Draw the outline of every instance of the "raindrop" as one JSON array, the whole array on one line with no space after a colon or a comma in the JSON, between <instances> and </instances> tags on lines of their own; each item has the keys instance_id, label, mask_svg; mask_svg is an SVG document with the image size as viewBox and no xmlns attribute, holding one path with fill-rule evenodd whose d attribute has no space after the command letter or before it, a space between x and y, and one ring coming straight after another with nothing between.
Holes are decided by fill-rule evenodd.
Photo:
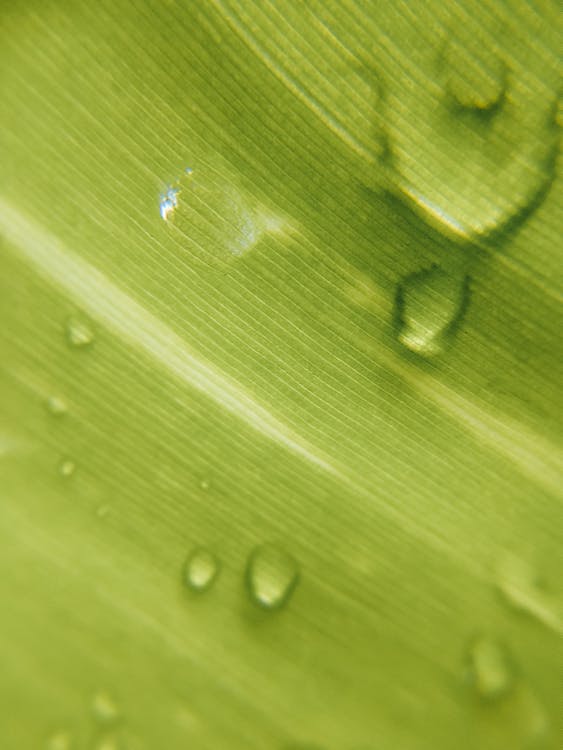
<instances>
[{"instance_id":1,"label":"raindrop","mask_svg":"<svg viewBox=\"0 0 563 750\"><path fill-rule=\"evenodd\" d=\"M68 320L66 330L67 340L70 345L75 348L82 348L91 344L94 339L94 332L90 324L85 319L73 317Z\"/></svg>"},{"instance_id":2,"label":"raindrop","mask_svg":"<svg viewBox=\"0 0 563 750\"><path fill-rule=\"evenodd\" d=\"M213 584L219 572L219 563L215 555L210 551L204 548L197 548L191 553L186 561L184 568L184 581L188 588L197 592L202 592L208 590Z\"/></svg>"},{"instance_id":3,"label":"raindrop","mask_svg":"<svg viewBox=\"0 0 563 750\"><path fill-rule=\"evenodd\" d=\"M119 707L111 695L104 691L100 691L95 694L92 700L91 709L94 717L98 723L106 725L113 724L119 719L120 715Z\"/></svg>"},{"instance_id":4,"label":"raindrop","mask_svg":"<svg viewBox=\"0 0 563 750\"><path fill-rule=\"evenodd\" d=\"M403 279L398 288L396 316L399 326L398 340L408 349L424 357L430 358L442 353L452 341L466 308L469 295L469 280L467 276L454 276L434 265L431 269L411 274Z\"/></svg>"},{"instance_id":5,"label":"raindrop","mask_svg":"<svg viewBox=\"0 0 563 750\"><path fill-rule=\"evenodd\" d=\"M52 396L47 399L46 405L48 412L54 416L58 417L62 416L67 413L68 408L66 402L61 398L57 396Z\"/></svg>"},{"instance_id":6,"label":"raindrop","mask_svg":"<svg viewBox=\"0 0 563 750\"><path fill-rule=\"evenodd\" d=\"M70 478L74 474L76 467L75 463L69 459L64 459L59 465L59 474L64 478Z\"/></svg>"},{"instance_id":7,"label":"raindrop","mask_svg":"<svg viewBox=\"0 0 563 750\"><path fill-rule=\"evenodd\" d=\"M481 636L471 644L469 655L472 681L476 690L481 697L487 700L495 700L507 694L513 685L514 677L506 655L503 649L498 642L487 636Z\"/></svg>"},{"instance_id":8,"label":"raindrop","mask_svg":"<svg viewBox=\"0 0 563 750\"><path fill-rule=\"evenodd\" d=\"M249 557L246 574L247 586L252 600L259 606L268 610L274 610L283 607L293 593L299 578L299 570L298 565L294 558L282 549L273 544L265 544L255 548Z\"/></svg>"}]
</instances>

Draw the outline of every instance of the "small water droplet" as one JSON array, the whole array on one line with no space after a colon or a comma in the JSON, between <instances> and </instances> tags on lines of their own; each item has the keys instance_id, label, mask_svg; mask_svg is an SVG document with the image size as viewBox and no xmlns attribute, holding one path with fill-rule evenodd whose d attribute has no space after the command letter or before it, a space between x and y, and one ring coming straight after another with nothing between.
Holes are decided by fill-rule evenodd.
<instances>
[{"instance_id":1,"label":"small water droplet","mask_svg":"<svg viewBox=\"0 0 563 750\"><path fill-rule=\"evenodd\" d=\"M184 567L184 580L187 586L193 591L202 592L208 590L213 584L219 572L219 563L215 555L207 549L203 548L196 548L189 556Z\"/></svg>"},{"instance_id":2,"label":"small water droplet","mask_svg":"<svg viewBox=\"0 0 563 750\"><path fill-rule=\"evenodd\" d=\"M45 746L46 750L70 750L73 746L72 735L67 730L59 730L53 734L48 738Z\"/></svg>"},{"instance_id":3,"label":"small water droplet","mask_svg":"<svg viewBox=\"0 0 563 750\"><path fill-rule=\"evenodd\" d=\"M160 199L159 207L161 218L166 221L169 219L178 205L178 198L180 191L179 187L168 187L165 192L161 194Z\"/></svg>"},{"instance_id":4,"label":"small water droplet","mask_svg":"<svg viewBox=\"0 0 563 750\"><path fill-rule=\"evenodd\" d=\"M91 707L93 715L97 722L101 724L107 725L115 723L120 717L120 713L119 708L116 702L110 694L104 691L99 691L93 696Z\"/></svg>"},{"instance_id":5,"label":"small water droplet","mask_svg":"<svg viewBox=\"0 0 563 750\"><path fill-rule=\"evenodd\" d=\"M72 460L68 459L64 459L59 465L59 474L64 478L70 478L74 473L76 469L76 465Z\"/></svg>"},{"instance_id":6,"label":"small water droplet","mask_svg":"<svg viewBox=\"0 0 563 750\"><path fill-rule=\"evenodd\" d=\"M550 592L541 587L541 583L534 568L524 560L514 555L507 554L500 561L497 567L497 575L496 584L499 592L506 603L516 611L525 613L560 635L563 635L563 607Z\"/></svg>"},{"instance_id":7,"label":"small water droplet","mask_svg":"<svg viewBox=\"0 0 563 750\"><path fill-rule=\"evenodd\" d=\"M484 45L468 44L466 40L462 42L451 37L444 53L443 66L446 89L458 106L481 111L490 111L501 102L506 90L507 73L505 64L499 56L489 51Z\"/></svg>"},{"instance_id":8,"label":"small water droplet","mask_svg":"<svg viewBox=\"0 0 563 750\"><path fill-rule=\"evenodd\" d=\"M296 586L299 578L299 570L298 565L294 558L282 549L273 544L265 544L255 548L249 558L247 568L247 583L250 596L255 603L264 609L271 610L279 609L288 601Z\"/></svg>"},{"instance_id":9,"label":"small water droplet","mask_svg":"<svg viewBox=\"0 0 563 750\"><path fill-rule=\"evenodd\" d=\"M205 478L200 481L200 487L201 489L206 491L207 490L211 487L211 482L209 479Z\"/></svg>"},{"instance_id":10,"label":"small water droplet","mask_svg":"<svg viewBox=\"0 0 563 750\"><path fill-rule=\"evenodd\" d=\"M62 416L67 413L68 408L66 402L60 397L56 396L52 396L47 399L46 406L49 413L53 415L58 417Z\"/></svg>"},{"instance_id":11,"label":"small water droplet","mask_svg":"<svg viewBox=\"0 0 563 750\"><path fill-rule=\"evenodd\" d=\"M95 750L119 750L120 746L117 738L113 736L107 736L100 739L95 745Z\"/></svg>"},{"instance_id":12,"label":"small water droplet","mask_svg":"<svg viewBox=\"0 0 563 750\"><path fill-rule=\"evenodd\" d=\"M400 342L410 350L424 357L433 357L443 352L451 342L467 306L469 294L469 277L455 277L436 266L430 269L412 274L403 279L398 289L396 315L400 328L398 336Z\"/></svg>"},{"instance_id":13,"label":"small water droplet","mask_svg":"<svg viewBox=\"0 0 563 750\"><path fill-rule=\"evenodd\" d=\"M513 685L514 676L503 649L497 641L487 636L482 636L475 640L471 646L469 654L472 681L476 690L483 699L490 700L495 700L507 694Z\"/></svg>"},{"instance_id":14,"label":"small water droplet","mask_svg":"<svg viewBox=\"0 0 563 750\"><path fill-rule=\"evenodd\" d=\"M231 261L231 256L240 256L254 247L268 234L277 234L286 231L285 222L261 205L241 185L237 174L222 160L216 163L216 154L200 168L183 170L172 187L167 188L160 196L160 217L170 225L170 232L180 232L186 250L192 258L204 261L205 265L223 267Z\"/></svg>"},{"instance_id":15,"label":"small water droplet","mask_svg":"<svg viewBox=\"0 0 563 750\"><path fill-rule=\"evenodd\" d=\"M75 348L82 348L91 344L94 339L94 332L92 327L85 319L74 317L68 320L66 329L67 339L70 345Z\"/></svg>"}]
</instances>

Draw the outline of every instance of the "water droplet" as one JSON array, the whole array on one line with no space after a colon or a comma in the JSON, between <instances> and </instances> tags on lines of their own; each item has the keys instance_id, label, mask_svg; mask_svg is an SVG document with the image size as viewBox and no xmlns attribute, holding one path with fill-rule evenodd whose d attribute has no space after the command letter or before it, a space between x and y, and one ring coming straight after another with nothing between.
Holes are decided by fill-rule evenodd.
<instances>
[{"instance_id":1,"label":"water droplet","mask_svg":"<svg viewBox=\"0 0 563 750\"><path fill-rule=\"evenodd\" d=\"M448 32L448 46L436 65L436 81L428 80L428 91L422 96L419 87L410 85L406 72L391 86L383 102L385 127L389 140L389 150L380 173L386 187L427 223L446 237L460 243L476 243L514 231L541 205L556 177L560 135L555 116L556 90L546 83L533 82L528 63L506 54L511 66L508 71L502 58L501 44L490 50L484 43L480 24L475 23L473 30L464 29L463 21Z\"/></svg>"},{"instance_id":2,"label":"water droplet","mask_svg":"<svg viewBox=\"0 0 563 750\"><path fill-rule=\"evenodd\" d=\"M77 348L82 348L91 344L94 339L94 332L90 324L85 319L73 317L68 320L66 329L67 339L71 346Z\"/></svg>"},{"instance_id":3,"label":"water droplet","mask_svg":"<svg viewBox=\"0 0 563 750\"><path fill-rule=\"evenodd\" d=\"M70 750L73 746L72 735L67 730L59 730L53 734L48 738L45 746L46 750Z\"/></svg>"},{"instance_id":4,"label":"water droplet","mask_svg":"<svg viewBox=\"0 0 563 750\"><path fill-rule=\"evenodd\" d=\"M278 233L284 231L284 221L257 203L256 199L243 188L238 177L226 163L214 156L196 170L186 169L178 178L174 186L164 191L160 197L160 215L170 226L171 232L180 232L185 249L193 259L199 258L208 266L222 265L230 261L230 256L240 256L255 246L266 233Z\"/></svg>"},{"instance_id":5,"label":"water droplet","mask_svg":"<svg viewBox=\"0 0 563 750\"><path fill-rule=\"evenodd\" d=\"M113 736L107 736L100 739L95 745L95 750L119 750L120 746L117 738Z\"/></svg>"},{"instance_id":6,"label":"water droplet","mask_svg":"<svg viewBox=\"0 0 563 750\"><path fill-rule=\"evenodd\" d=\"M400 328L398 336L400 342L410 350L424 357L433 357L443 352L451 342L460 323L468 302L469 292L469 277L456 277L435 266L430 269L412 274L403 279L398 289L396 315Z\"/></svg>"},{"instance_id":7,"label":"water droplet","mask_svg":"<svg viewBox=\"0 0 563 750\"><path fill-rule=\"evenodd\" d=\"M160 197L160 203L159 205L161 218L166 221L169 219L178 205L178 196L180 192L180 187L168 187L164 193Z\"/></svg>"},{"instance_id":8,"label":"water droplet","mask_svg":"<svg viewBox=\"0 0 563 750\"><path fill-rule=\"evenodd\" d=\"M93 715L97 722L101 724L107 725L115 723L120 717L119 707L111 695L104 691L99 691L93 697L91 706Z\"/></svg>"},{"instance_id":9,"label":"water droplet","mask_svg":"<svg viewBox=\"0 0 563 750\"><path fill-rule=\"evenodd\" d=\"M76 467L75 463L69 459L64 459L59 465L59 474L64 478L70 478L74 474Z\"/></svg>"},{"instance_id":10,"label":"water droplet","mask_svg":"<svg viewBox=\"0 0 563 750\"><path fill-rule=\"evenodd\" d=\"M219 563L215 555L205 548L196 548L189 556L185 564L184 571L184 580L187 586L194 591L201 592L208 590L213 584L219 572Z\"/></svg>"},{"instance_id":11,"label":"water droplet","mask_svg":"<svg viewBox=\"0 0 563 750\"><path fill-rule=\"evenodd\" d=\"M499 56L487 49L486 45L472 44L450 37L444 53L442 66L446 89L458 106L485 112L490 111L501 102L506 90L507 73L505 64Z\"/></svg>"},{"instance_id":12,"label":"water droplet","mask_svg":"<svg viewBox=\"0 0 563 750\"><path fill-rule=\"evenodd\" d=\"M472 680L475 688L481 697L487 700L495 700L507 694L513 685L514 677L506 655L499 643L487 636L482 636L473 642L469 654Z\"/></svg>"},{"instance_id":13,"label":"water droplet","mask_svg":"<svg viewBox=\"0 0 563 750\"><path fill-rule=\"evenodd\" d=\"M281 608L289 599L298 582L299 574L298 564L292 556L274 544L265 544L254 549L249 558L247 568L247 583L250 596L255 603L264 609L273 610Z\"/></svg>"},{"instance_id":14,"label":"water droplet","mask_svg":"<svg viewBox=\"0 0 563 750\"><path fill-rule=\"evenodd\" d=\"M516 611L525 613L532 617L558 634L563 635L563 608L560 602L540 585L535 569L523 559L510 554L504 556L500 561L497 567L497 577L496 582L499 592L507 604Z\"/></svg>"},{"instance_id":15,"label":"water droplet","mask_svg":"<svg viewBox=\"0 0 563 750\"><path fill-rule=\"evenodd\" d=\"M209 479L205 478L200 481L200 487L201 489L206 491L207 490L211 487L211 482Z\"/></svg>"},{"instance_id":16,"label":"water droplet","mask_svg":"<svg viewBox=\"0 0 563 750\"><path fill-rule=\"evenodd\" d=\"M56 396L52 396L47 399L46 406L50 414L57 417L62 416L67 412L68 408L66 402L60 397Z\"/></svg>"}]
</instances>

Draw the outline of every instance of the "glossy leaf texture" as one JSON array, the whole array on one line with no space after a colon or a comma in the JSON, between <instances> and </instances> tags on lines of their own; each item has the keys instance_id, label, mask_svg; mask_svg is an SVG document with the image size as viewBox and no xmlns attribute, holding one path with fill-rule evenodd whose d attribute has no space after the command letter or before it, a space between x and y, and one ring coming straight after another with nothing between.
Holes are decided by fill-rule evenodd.
<instances>
[{"instance_id":1,"label":"glossy leaf texture","mask_svg":"<svg viewBox=\"0 0 563 750\"><path fill-rule=\"evenodd\" d=\"M562 729L560 705L563 610L561 399L562 198L557 3L507 1L411 2L102 0L96 3L4 2L0 13L1 104L0 109L0 470L0 605L0 746L5 749L196 750L363 750L555 748Z\"/></svg>"}]
</instances>

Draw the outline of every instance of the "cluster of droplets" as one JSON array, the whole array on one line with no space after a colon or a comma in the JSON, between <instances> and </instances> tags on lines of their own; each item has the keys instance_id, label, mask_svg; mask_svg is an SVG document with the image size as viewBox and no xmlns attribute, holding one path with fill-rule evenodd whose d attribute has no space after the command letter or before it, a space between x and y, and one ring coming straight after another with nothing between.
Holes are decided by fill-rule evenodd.
<instances>
[{"instance_id":1,"label":"cluster of droplets","mask_svg":"<svg viewBox=\"0 0 563 750\"><path fill-rule=\"evenodd\" d=\"M464 253L464 273L452 274L436 267L408 274L399 282L395 312L398 340L405 348L427 359L443 354L453 342L468 301L468 279L466 271L480 261L475 246L485 246L495 238L506 238L536 210L547 194L555 176L561 121L561 107L552 82L532 89L517 73L522 63L488 36L480 19L462 16L437 40L432 64L433 78L424 97L417 87L390 87L380 99L385 111L385 144L376 178L378 187L383 186L438 233L441 247L446 239L451 242L448 265L455 254Z\"/></svg>"},{"instance_id":2,"label":"cluster of droplets","mask_svg":"<svg viewBox=\"0 0 563 750\"><path fill-rule=\"evenodd\" d=\"M94 694L91 700L90 711L94 724L92 733L93 741L90 746L94 750L122 750L123 746L120 740L122 714L118 704L110 693L104 690L100 690ZM45 750L73 750L78 747L78 742L70 729L62 728L48 735L45 744Z\"/></svg>"},{"instance_id":3,"label":"cluster of droplets","mask_svg":"<svg viewBox=\"0 0 563 750\"><path fill-rule=\"evenodd\" d=\"M290 599L299 579L299 566L293 556L277 545L268 543L255 547L248 557L244 578L247 592L252 602L262 609L270 611L281 609ZM197 593L209 590L218 578L220 571L220 562L216 555L207 548L199 547L191 551L186 560L183 571L183 580L188 589Z\"/></svg>"},{"instance_id":4,"label":"cluster of droplets","mask_svg":"<svg viewBox=\"0 0 563 750\"><path fill-rule=\"evenodd\" d=\"M73 316L67 319L65 326L64 333L67 344L74 351L86 350L93 345L95 338L95 332L91 323L83 316ZM57 419L63 418L68 412L68 406L67 402L63 396L59 394L53 394L46 399L45 406L48 414ZM67 480L71 478L75 473L76 469L76 464L74 460L67 456L60 460L58 466L58 473L61 478Z\"/></svg>"}]
</instances>

